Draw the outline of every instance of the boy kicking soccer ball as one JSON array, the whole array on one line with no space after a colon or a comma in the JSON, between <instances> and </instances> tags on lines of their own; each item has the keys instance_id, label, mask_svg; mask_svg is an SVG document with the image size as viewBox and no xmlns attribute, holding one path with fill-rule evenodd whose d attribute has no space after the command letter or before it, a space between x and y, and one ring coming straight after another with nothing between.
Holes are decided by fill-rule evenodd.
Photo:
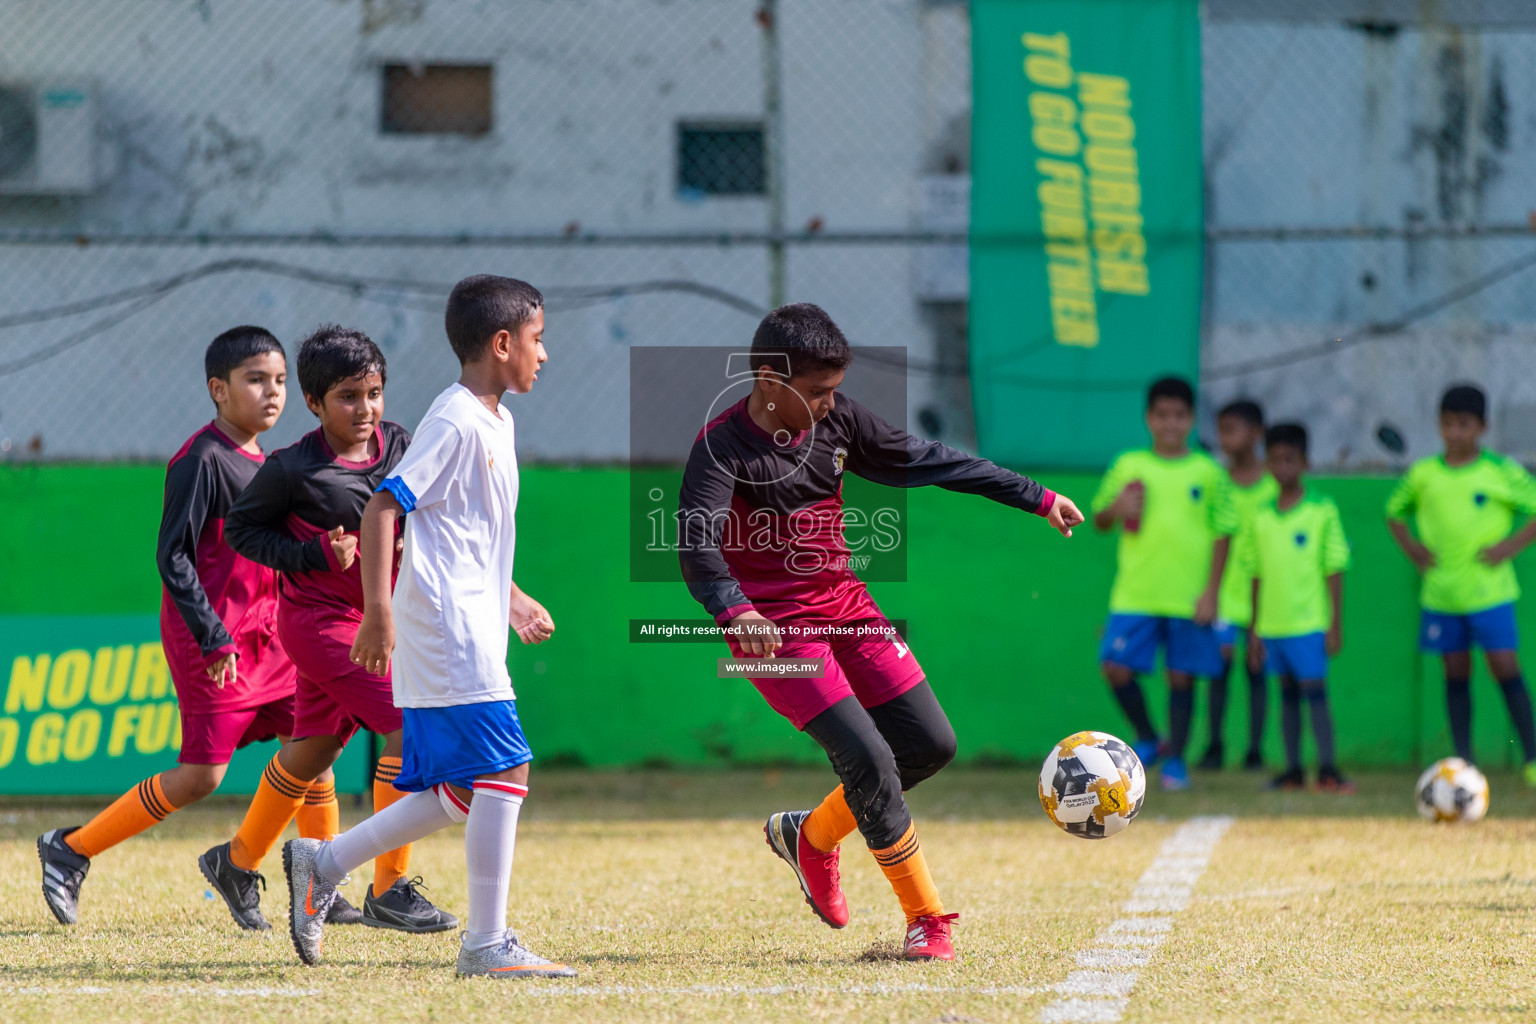
<instances>
[{"instance_id":1,"label":"boy kicking soccer ball","mask_svg":"<svg viewBox=\"0 0 1536 1024\"><path fill-rule=\"evenodd\" d=\"M695 441L684 472L678 511L682 573L691 593L719 623L737 657L819 659L824 665L820 678L779 678L766 669L751 681L778 713L821 744L842 783L815 809L774 813L764 827L769 846L792 867L811 908L827 925L841 929L850 918L839 880L839 843L857 829L889 881L906 916L905 956L909 959L954 959L951 925L929 871L903 793L942 769L955 756L955 734L920 666L848 565L842 505L844 471L893 487L935 486L984 496L1046 519L1066 536L1083 518L1074 504L1041 484L941 444L912 437L836 391L853 357L847 340L825 311L804 302L774 309L759 325L750 347L756 378L752 393L704 427Z\"/></svg>"},{"instance_id":2,"label":"boy kicking soccer ball","mask_svg":"<svg viewBox=\"0 0 1536 1024\"><path fill-rule=\"evenodd\" d=\"M282 346L268 330L244 325L219 334L205 351L207 389L218 411L215 420L190 437L169 462L156 558L163 585L160 625L163 646L180 707L183 738L177 767L145 779L82 827L50 830L38 839L45 900L60 923L75 924L81 887L94 857L217 790L235 750L255 741L289 737L293 724L294 669L276 637L277 581L273 571L236 553L225 540L224 523L231 506L265 461L257 438L277 422L286 400L287 364ZM328 771L298 790L300 834L318 836L338 814L333 783Z\"/></svg>"},{"instance_id":3,"label":"boy kicking soccer ball","mask_svg":"<svg viewBox=\"0 0 1536 1024\"><path fill-rule=\"evenodd\" d=\"M1299 789L1306 785L1300 758L1301 701L1307 701L1319 760L1318 789L1351 793L1354 787L1341 776L1335 763L1334 729L1326 692L1327 661L1342 647L1342 580L1349 563L1349 550L1338 509L1332 500L1309 490L1302 476L1308 467L1308 434L1300 424L1276 424L1265 435L1267 465L1280 490L1276 499L1257 509L1241 543L1243 575L1252 579L1252 625L1248 646L1249 669L1265 668L1280 679L1282 699L1282 729L1287 760L1287 770L1273 781L1273 789Z\"/></svg>"},{"instance_id":4,"label":"boy kicking soccer ball","mask_svg":"<svg viewBox=\"0 0 1536 1024\"><path fill-rule=\"evenodd\" d=\"M459 380L438 396L417 428L412 446L363 511L359 550L365 611L350 658L372 674L393 670L394 698L403 715L403 764L395 785L406 796L329 842L300 838L283 847L289 888L291 937L302 962L315 965L321 956L323 926L338 885L349 872L372 858L467 819L465 842L469 882L469 918L458 958L457 974L507 978L575 975L575 970L530 953L507 926L507 904L517 824L532 759L519 722L506 663L509 623L524 643L541 643L555 628L545 609L516 586L512 576L518 479L512 419L499 403L504 392L527 393L544 361L542 296L530 284L483 274L460 281L450 296L445 319L448 339L463 368ZM409 513L398 585L392 596L389 575L397 518Z\"/></svg>"}]
</instances>

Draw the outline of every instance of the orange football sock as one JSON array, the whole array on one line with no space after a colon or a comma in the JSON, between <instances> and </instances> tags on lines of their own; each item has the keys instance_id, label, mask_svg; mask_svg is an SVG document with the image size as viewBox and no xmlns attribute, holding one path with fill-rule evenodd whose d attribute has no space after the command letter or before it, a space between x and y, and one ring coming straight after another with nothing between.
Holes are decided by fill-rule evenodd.
<instances>
[{"instance_id":1,"label":"orange football sock","mask_svg":"<svg viewBox=\"0 0 1536 1024\"><path fill-rule=\"evenodd\" d=\"M334 780L313 782L306 793L302 804L294 817L301 837L325 840L333 839L339 832L339 806L336 795Z\"/></svg>"},{"instance_id":2,"label":"orange football sock","mask_svg":"<svg viewBox=\"0 0 1536 1024\"><path fill-rule=\"evenodd\" d=\"M388 851L375 859L375 872L372 888L373 896L379 897L408 872L412 845L407 844L394 850ZM373 784L374 814L410 794L394 788L393 783L400 773L402 763L400 758L386 756L379 759Z\"/></svg>"},{"instance_id":3,"label":"orange football sock","mask_svg":"<svg viewBox=\"0 0 1536 1024\"><path fill-rule=\"evenodd\" d=\"M808 816L802 826L806 840L816 849L824 853L830 853L849 835L857 829L856 821L846 802L843 785L839 785Z\"/></svg>"},{"instance_id":4,"label":"orange football sock","mask_svg":"<svg viewBox=\"0 0 1536 1024\"><path fill-rule=\"evenodd\" d=\"M71 833L65 839L66 845L81 855L91 858L156 824L177 809L167 800L158 774L144 780L115 801L85 825Z\"/></svg>"},{"instance_id":5,"label":"orange football sock","mask_svg":"<svg viewBox=\"0 0 1536 1024\"><path fill-rule=\"evenodd\" d=\"M263 859L275 845L302 805L311 784L287 772L274 755L267 765L241 825L230 844L230 862L237 867L253 871L259 869Z\"/></svg>"},{"instance_id":6,"label":"orange football sock","mask_svg":"<svg viewBox=\"0 0 1536 1024\"><path fill-rule=\"evenodd\" d=\"M915 825L910 827L896 844L885 849L871 851L893 888L910 924L923 916L944 914L943 907L915 832Z\"/></svg>"}]
</instances>

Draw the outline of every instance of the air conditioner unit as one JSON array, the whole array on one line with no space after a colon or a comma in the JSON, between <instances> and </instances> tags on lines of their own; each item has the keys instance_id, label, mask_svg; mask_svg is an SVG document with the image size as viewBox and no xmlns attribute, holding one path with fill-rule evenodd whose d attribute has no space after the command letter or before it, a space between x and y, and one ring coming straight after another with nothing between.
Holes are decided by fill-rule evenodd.
<instances>
[{"instance_id":1,"label":"air conditioner unit","mask_svg":"<svg viewBox=\"0 0 1536 1024\"><path fill-rule=\"evenodd\" d=\"M0 83L0 195L64 195L90 192L97 186L95 101L93 88L84 82L43 82L35 83Z\"/></svg>"}]
</instances>

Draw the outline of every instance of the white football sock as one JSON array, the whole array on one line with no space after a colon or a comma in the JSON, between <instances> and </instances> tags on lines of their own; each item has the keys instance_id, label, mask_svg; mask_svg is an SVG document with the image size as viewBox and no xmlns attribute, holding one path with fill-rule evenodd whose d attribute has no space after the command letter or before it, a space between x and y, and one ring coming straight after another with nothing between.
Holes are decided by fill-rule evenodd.
<instances>
[{"instance_id":1,"label":"white football sock","mask_svg":"<svg viewBox=\"0 0 1536 1024\"><path fill-rule=\"evenodd\" d=\"M412 793L364 820L323 846L317 859L317 869L329 882L338 883L354 869L386 852L419 840L463 818L453 816L435 789Z\"/></svg>"},{"instance_id":2,"label":"white football sock","mask_svg":"<svg viewBox=\"0 0 1536 1024\"><path fill-rule=\"evenodd\" d=\"M466 859L468 871L469 911L463 947L472 950L493 946L503 941L507 928L507 907L519 812L527 791L526 786L497 781L484 780L475 782L466 831Z\"/></svg>"}]
</instances>

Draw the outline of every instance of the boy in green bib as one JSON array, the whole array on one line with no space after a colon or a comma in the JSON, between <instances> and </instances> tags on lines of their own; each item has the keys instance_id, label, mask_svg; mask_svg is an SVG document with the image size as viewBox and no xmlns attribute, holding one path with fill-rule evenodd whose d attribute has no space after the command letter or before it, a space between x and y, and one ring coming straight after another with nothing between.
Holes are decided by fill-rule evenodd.
<instances>
[{"instance_id":1,"label":"boy in green bib","mask_svg":"<svg viewBox=\"0 0 1536 1024\"><path fill-rule=\"evenodd\" d=\"M1266 462L1279 490L1276 498L1259 507L1239 543L1244 574L1252 579L1248 659L1250 670L1266 669L1281 680L1282 729L1288 768L1273 781L1272 788L1301 789L1307 784L1300 759L1301 703L1307 702L1319 760L1318 789L1351 793L1354 787L1342 777L1335 763L1334 729L1326 692L1327 660L1341 649L1342 578L1351 558L1338 509L1331 499L1311 491L1302 478L1308 466L1308 435L1303 425L1290 423L1273 425L1265 434Z\"/></svg>"},{"instance_id":2,"label":"boy in green bib","mask_svg":"<svg viewBox=\"0 0 1536 1024\"><path fill-rule=\"evenodd\" d=\"M1197 768L1218 771L1226 761L1223 734L1229 680L1234 663L1245 664L1234 656L1238 639L1251 626L1252 580L1242 567L1247 563L1242 549L1245 533L1258 509L1278 496L1278 486L1256 450L1264 438L1263 410L1256 402L1244 399L1229 403L1218 412L1216 422L1219 447L1226 458L1231 497L1239 522L1219 594L1215 630L1222 657L1221 673L1211 679L1208 694L1209 745ZM1249 739L1243 767L1254 771L1263 767L1261 749L1267 708L1266 675L1263 667L1248 670Z\"/></svg>"},{"instance_id":3,"label":"boy in green bib","mask_svg":"<svg viewBox=\"0 0 1536 1024\"><path fill-rule=\"evenodd\" d=\"M1194 678L1213 678L1221 671L1221 656L1213 625L1230 539L1239 524L1230 499L1227 473L1208 455L1188 447L1194 412L1194 390L1186 380L1168 376L1153 383L1147 395L1146 420L1153 447L1124 452L1109 466L1091 506L1095 528L1105 532L1120 526L1117 569L1100 656L1103 674L1136 732L1135 750L1147 768L1162 755L1161 783L1164 789L1187 789L1188 773L1184 758L1192 716ZM1161 746L1148 714L1137 675L1152 672L1161 649L1169 687L1169 736Z\"/></svg>"},{"instance_id":4,"label":"boy in green bib","mask_svg":"<svg viewBox=\"0 0 1536 1024\"><path fill-rule=\"evenodd\" d=\"M1486 395L1476 387L1458 384L1445 392L1440 405L1439 428L1445 447L1443 454L1414 462L1388 501L1387 514L1393 538L1423 575L1420 648L1442 655L1446 680L1448 713L1456 755L1472 762L1471 648L1482 647L1490 670L1499 685L1522 746L1527 786L1536 787L1536 724L1520 665L1514 603L1520 594L1512 559L1536 539L1536 518L1529 518L1517 532L1513 530L1516 515L1536 516L1536 482L1520 464L1480 446L1486 426Z\"/></svg>"}]
</instances>

